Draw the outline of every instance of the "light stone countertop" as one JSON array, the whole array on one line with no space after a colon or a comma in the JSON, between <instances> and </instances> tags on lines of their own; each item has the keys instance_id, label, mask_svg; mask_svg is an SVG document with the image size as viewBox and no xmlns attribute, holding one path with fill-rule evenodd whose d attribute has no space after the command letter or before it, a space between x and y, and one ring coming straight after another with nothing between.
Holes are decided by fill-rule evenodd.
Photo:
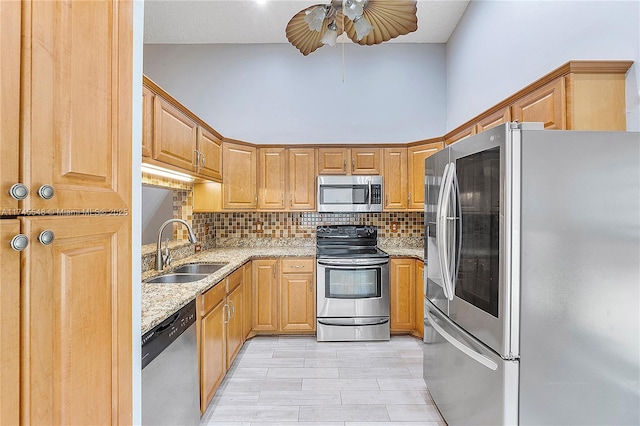
<instances>
[{"instance_id":1,"label":"light stone countertop","mask_svg":"<svg viewBox=\"0 0 640 426\"><path fill-rule=\"evenodd\" d=\"M141 283L142 294L141 331L144 334L175 312L206 291L222 281L233 272L242 266L248 261L260 258L287 257L315 257L316 250L315 246L252 247L238 248L214 248L177 261L171 265L171 269L184 264L200 262L217 263L227 263L226 265L214 273L201 280L189 283L173 284ZM423 248L390 246L381 245L380 248L393 257L411 257L423 260ZM142 274L143 281L159 274L157 271L152 270Z\"/></svg>"}]
</instances>

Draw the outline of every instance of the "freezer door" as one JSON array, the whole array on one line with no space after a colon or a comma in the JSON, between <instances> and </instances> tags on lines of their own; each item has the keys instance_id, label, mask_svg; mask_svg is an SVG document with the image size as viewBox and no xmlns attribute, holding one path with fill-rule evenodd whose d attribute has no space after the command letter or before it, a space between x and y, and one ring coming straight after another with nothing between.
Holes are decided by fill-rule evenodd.
<instances>
[{"instance_id":1,"label":"freezer door","mask_svg":"<svg viewBox=\"0 0 640 426\"><path fill-rule=\"evenodd\" d=\"M518 379L519 363L515 360L505 360L458 327L429 302L425 299L425 325L424 366L423 373L426 384L438 408L449 426L464 425L515 425L518 420Z\"/></svg>"}]
</instances>

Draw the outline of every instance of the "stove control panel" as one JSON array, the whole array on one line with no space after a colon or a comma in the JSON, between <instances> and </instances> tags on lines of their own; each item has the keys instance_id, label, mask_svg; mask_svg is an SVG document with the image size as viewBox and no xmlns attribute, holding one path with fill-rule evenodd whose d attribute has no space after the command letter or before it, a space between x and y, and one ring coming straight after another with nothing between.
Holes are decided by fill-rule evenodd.
<instances>
[{"instance_id":1,"label":"stove control panel","mask_svg":"<svg viewBox=\"0 0 640 426\"><path fill-rule=\"evenodd\" d=\"M342 239L347 238L358 239L362 238L377 240L377 226L369 225L328 225L326 226L318 226L316 232L318 238L325 239L333 239L331 238Z\"/></svg>"}]
</instances>

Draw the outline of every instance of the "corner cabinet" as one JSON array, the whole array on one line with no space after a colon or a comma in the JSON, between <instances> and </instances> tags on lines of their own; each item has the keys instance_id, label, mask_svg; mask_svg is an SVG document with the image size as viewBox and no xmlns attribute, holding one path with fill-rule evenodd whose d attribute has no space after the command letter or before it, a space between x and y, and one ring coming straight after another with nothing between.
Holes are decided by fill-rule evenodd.
<instances>
[{"instance_id":1,"label":"corner cabinet","mask_svg":"<svg viewBox=\"0 0 640 426\"><path fill-rule=\"evenodd\" d=\"M252 210L256 209L258 200L256 172L257 164L257 149L252 146L242 144L223 142L223 209L228 210Z\"/></svg>"},{"instance_id":2,"label":"corner cabinet","mask_svg":"<svg viewBox=\"0 0 640 426\"><path fill-rule=\"evenodd\" d=\"M2 286L0 293L2 342L0 346L0 424L130 424L132 420L131 215L131 189L133 14L132 1L71 2L25 1L0 3L0 85L0 152L2 156L0 208ZM10 239L19 232L30 240L21 253L8 248ZM17 276L20 280L20 302L15 301ZM11 197L10 188L16 183L24 185ZM20 329L17 353L15 338Z\"/></svg>"},{"instance_id":3,"label":"corner cabinet","mask_svg":"<svg viewBox=\"0 0 640 426\"><path fill-rule=\"evenodd\" d=\"M443 142L438 141L417 145L411 146L407 148L408 164L408 209L415 211L424 211L424 201L425 203L424 192L425 166L425 159L434 154L443 148Z\"/></svg>"}]
</instances>

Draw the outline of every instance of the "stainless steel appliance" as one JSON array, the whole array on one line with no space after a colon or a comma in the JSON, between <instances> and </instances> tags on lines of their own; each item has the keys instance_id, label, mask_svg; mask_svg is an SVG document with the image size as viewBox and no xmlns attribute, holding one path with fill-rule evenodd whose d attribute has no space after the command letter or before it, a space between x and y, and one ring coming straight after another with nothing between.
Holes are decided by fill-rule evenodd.
<instances>
[{"instance_id":1,"label":"stainless steel appliance","mask_svg":"<svg viewBox=\"0 0 640 426\"><path fill-rule=\"evenodd\" d=\"M142 336L142 425L198 425L200 421L198 366L195 315L195 301L192 301L169 318Z\"/></svg>"},{"instance_id":2,"label":"stainless steel appliance","mask_svg":"<svg viewBox=\"0 0 640 426\"><path fill-rule=\"evenodd\" d=\"M377 247L377 227L373 226L331 225L333 226L318 226L317 232L317 341L389 340L390 336L389 314L390 310L389 293L389 255Z\"/></svg>"},{"instance_id":3,"label":"stainless steel appliance","mask_svg":"<svg viewBox=\"0 0 640 426\"><path fill-rule=\"evenodd\" d=\"M319 176L317 179L317 200L319 212L382 212L383 176Z\"/></svg>"},{"instance_id":4,"label":"stainless steel appliance","mask_svg":"<svg viewBox=\"0 0 640 426\"><path fill-rule=\"evenodd\" d=\"M640 333L638 317L640 294L640 133L612 132L543 131L541 123L508 123L458 142L426 160L425 243L426 272L425 293L424 378L437 405L449 425L478 424L516 424L527 425L640 424Z\"/></svg>"}]
</instances>

